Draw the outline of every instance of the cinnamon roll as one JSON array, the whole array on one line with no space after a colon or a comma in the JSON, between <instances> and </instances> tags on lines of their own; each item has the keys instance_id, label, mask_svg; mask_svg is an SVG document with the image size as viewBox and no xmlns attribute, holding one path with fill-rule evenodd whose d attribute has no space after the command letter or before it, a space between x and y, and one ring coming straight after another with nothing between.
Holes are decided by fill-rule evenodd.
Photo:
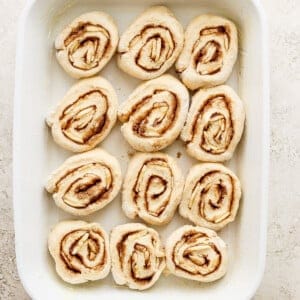
<instances>
[{"instance_id":1,"label":"cinnamon roll","mask_svg":"<svg viewBox=\"0 0 300 300\"><path fill-rule=\"evenodd\" d=\"M105 79L101 77L95 77L82 80L74 85L67 93L57 107L49 116L46 121L50 128L55 142L65 149L75 152L82 152L92 149L98 144L105 139L110 132L116 121L117 117L117 111L118 101L117 96L111 84Z\"/></svg>"},{"instance_id":2,"label":"cinnamon roll","mask_svg":"<svg viewBox=\"0 0 300 300\"><path fill-rule=\"evenodd\" d=\"M201 89L193 96L191 105L185 125L181 134L181 138L186 144L188 154L201 161L214 162L220 162L228 160L232 157L234 151L241 138L244 128L245 112L242 102L232 88L225 85L207 89Z\"/></svg>"},{"instance_id":3,"label":"cinnamon roll","mask_svg":"<svg viewBox=\"0 0 300 300\"><path fill-rule=\"evenodd\" d=\"M117 159L103 150L98 148L82 154L75 155L69 158L50 176L46 185L46 189L52 196L57 206L70 213L77 216L85 216L101 209L113 200L117 195L121 187L122 179L120 166Z\"/></svg>"},{"instance_id":4,"label":"cinnamon roll","mask_svg":"<svg viewBox=\"0 0 300 300\"><path fill-rule=\"evenodd\" d=\"M65 71L71 76L75 78L83 78L92 76L98 73L109 61L115 52L118 44L118 31L115 23L111 16L103 12L95 11L81 15L70 23L58 36L55 41L56 56L58 61Z\"/></svg>"},{"instance_id":5,"label":"cinnamon roll","mask_svg":"<svg viewBox=\"0 0 300 300\"><path fill-rule=\"evenodd\" d=\"M241 196L241 188L240 181L234 173L223 165L214 163L206 163L193 166L190 170L186 179L183 195L183 198L180 204L179 211L182 216L187 218L195 224L215 230L219 230L234 220L237 213Z\"/></svg>"},{"instance_id":6,"label":"cinnamon roll","mask_svg":"<svg viewBox=\"0 0 300 300\"><path fill-rule=\"evenodd\" d=\"M147 152L154 152L163 149L172 143L178 136L184 124L189 104L189 94L186 88L176 79L170 75L163 75L163 76L146 82L139 85L124 103L120 106L118 114L120 120L123 124L121 128L121 132L129 144L138 151Z\"/></svg>"},{"instance_id":7,"label":"cinnamon roll","mask_svg":"<svg viewBox=\"0 0 300 300\"><path fill-rule=\"evenodd\" d=\"M72 284L77 284L84 283L88 281L93 281L105 278L109 274L111 263L109 248L109 243L108 236L98 223L87 223L83 221L64 221L57 224L52 230L49 235L48 242L49 251L55 262L57 274L65 281Z\"/></svg>"},{"instance_id":8,"label":"cinnamon roll","mask_svg":"<svg viewBox=\"0 0 300 300\"><path fill-rule=\"evenodd\" d=\"M162 225L168 223L172 218L181 199L184 182L183 176L175 160L167 154L161 153L138 153L130 161L123 185L122 202L122 207L127 217L133 219L138 216L146 222L155 225Z\"/></svg>"},{"instance_id":9,"label":"cinnamon roll","mask_svg":"<svg viewBox=\"0 0 300 300\"><path fill-rule=\"evenodd\" d=\"M118 48L118 65L123 71L134 77L144 80L152 79L161 75L169 69L174 63L182 49L184 41L184 34L182 26L176 19L172 13L168 8L161 6L156 6L148 9L137 18L121 36Z\"/></svg>"},{"instance_id":10,"label":"cinnamon roll","mask_svg":"<svg viewBox=\"0 0 300 300\"><path fill-rule=\"evenodd\" d=\"M131 223L129 224L120 225L111 230L110 241L110 246L112 262L112 274L116 283L120 285L127 285L130 289L144 290L150 288L159 278L165 267L165 254L158 234L155 230L138 223Z\"/></svg>"},{"instance_id":11,"label":"cinnamon roll","mask_svg":"<svg viewBox=\"0 0 300 300\"><path fill-rule=\"evenodd\" d=\"M176 69L180 74L182 80L187 87L193 90L202 87L209 87L223 84L229 77L237 58L238 48L238 38L236 26L230 21L222 17L210 15L201 15L190 22L185 33L185 42L184 47L176 63Z\"/></svg>"},{"instance_id":12,"label":"cinnamon roll","mask_svg":"<svg viewBox=\"0 0 300 300\"><path fill-rule=\"evenodd\" d=\"M211 282L219 279L224 276L227 270L228 258L227 247L224 241L213 231L206 228L188 225L186 225L181 227L171 234L166 243L166 261L168 270L176 276L200 282Z\"/></svg>"}]
</instances>

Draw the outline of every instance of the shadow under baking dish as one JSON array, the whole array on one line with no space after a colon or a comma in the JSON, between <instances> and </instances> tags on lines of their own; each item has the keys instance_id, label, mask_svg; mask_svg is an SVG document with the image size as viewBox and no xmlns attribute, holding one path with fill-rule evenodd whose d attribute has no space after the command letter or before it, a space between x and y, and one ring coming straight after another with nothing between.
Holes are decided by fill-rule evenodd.
<instances>
[{"instance_id":1,"label":"shadow under baking dish","mask_svg":"<svg viewBox=\"0 0 300 300\"><path fill-rule=\"evenodd\" d=\"M256 0L165 1L137 0L88 0L75 1L59 0L36 0L29 3L22 17L18 43L14 127L14 198L17 264L22 281L28 293L35 299L96 299L109 295L111 299L159 299L163 297L201 299L248 299L254 294L263 273L265 252L268 155L268 88L266 56L266 39L265 26L261 10ZM212 284L201 284L171 276L162 276L155 286L148 291L138 292L116 286L111 276L104 280L77 286L71 286L61 281L55 273L54 265L48 254L47 247L47 236L50 228L59 221L74 218L57 208L43 188L47 175L72 154L59 148L53 141L44 121L45 117L75 81L66 75L56 61L53 46L53 41L60 30L74 18L82 13L94 10L102 10L112 15L118 25L121 34L134 18L146 8L155 4L163 4L168 6L184 26L194 17L203 13L218 14L232 19L238 27L240 38L239 60L228 83L237 91L244 103L246 111L246 124L244 136L232 160L228 164L237 174L241 180L243 188L243 196L237 220L220 232L220 236L226 241L229 247L230 259L228 273L224 278ZM121 103L140 82L117 69L115 56L100 75L108 79L116 89ZM108 231L117 224L130 222L121 211L120 196L109 205L99 212L83 219L98 222ZM123 172L133 151L122 138L118 124L101 146L120 160ZM195 161L187 156L181 142L178 141L164 151L175 157L178 152L182 153L178 161L185 174ZM170 232L188 222L177 215L171 223L158 229L164 241Z\"/></svg>"}]
</instances>

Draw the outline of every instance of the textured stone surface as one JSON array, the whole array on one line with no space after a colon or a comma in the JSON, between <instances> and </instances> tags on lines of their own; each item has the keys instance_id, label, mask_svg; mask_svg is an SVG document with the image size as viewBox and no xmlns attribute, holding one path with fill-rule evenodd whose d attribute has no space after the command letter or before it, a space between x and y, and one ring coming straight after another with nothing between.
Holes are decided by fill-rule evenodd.
<instances>
[{"instance_id":1,"label":"textured stone surface","mask_svg":"<svg viewBox=\"0 0 300 300\"><path fill-rule=\"evenodd\" d=\"M255 299L300 299L300 277L299 273L300 259L300 219L299 215L300 209L299 175L300 169L300 120L299 116L300 106L298 91L300 82L300 2L296 0L264 0L264 4L268 18L270 38L270 63L271 103L271 158L269 211L268 244L266 267L264 277Z\"/></svg>"},{"instance_id":2,"label":"textured stone surface","mask_svg":"<svg viewBox=\"0 0 300 300\"><path fill-rule=\"evenodd\" d=\"M271 92L271 160L268 242L266 271L260 287L254 299L282 300L289 299L300 299L300 277L299 273L300 255L299 227L300 193L298 188L300 167L300 100L298 94L300 78L300 2L296 0L262 0L265 7L268 18L270 34ZM26 0L0 0L0 95L0 239L0 299L29 299L20 282L16 270L14 248L14 237L12 211L11 167L12 163L11 147L12 125L12 103L13 99L15 46L17 21Z\"/></svg>"}]
</instances>

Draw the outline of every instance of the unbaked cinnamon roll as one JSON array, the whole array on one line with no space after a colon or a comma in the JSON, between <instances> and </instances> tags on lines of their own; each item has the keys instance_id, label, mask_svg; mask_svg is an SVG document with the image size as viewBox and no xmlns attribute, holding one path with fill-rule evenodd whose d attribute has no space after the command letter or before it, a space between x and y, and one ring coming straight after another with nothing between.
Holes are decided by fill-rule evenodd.
<instances>
[{"instance_id":1,"label":"unbaked cinnamon roll","mask_svg":"<svg viewBox=\"0 0 300 300\"><path fill-rule=\"evenodd\" d=\"M109 274L111 263L109 248L109 241L108 236L98 223L87 223L83 221L64 221L57 224L51 231L48 238L48 247L51 255L54 259L58 275L65 281L72 284L79 284L89 281L93 281L105 278Z\"/></svg>"},{"instance_id":2,"label":"unbaked cinnamon roll","mask_svg":"<svg viewBox=\"0 0 300 300\"><path fill-rule=\"evenodd\" d=\"M57 60L66 72L71 76L75 78L83 78L92 76L98 73L109 61L115 52L118 44L118 31L115 23L111 16L103 12L96 11L81 15L70 23L58 36L56 39L55 44Z\"/></svg>"},{"instance_id":3,"label":"unbaked cinnamon roll","mask_svg":"<svg viewBox=\"0 0 300 300\"><path fill-rule=\"evenodd\" d=\"M186 148L189 155L201 161L214 162L220 162L228 160L232 157L234 151L241 138L244 127L245 113L243 103L233 89L228 86L223 85L217 87L205 89L201 89L193 96L191 105L185 125L181 134L181 138L186 144Z\"/></svg>"},{"instance_id":4,"label":"unbaked cinnamon roll","mask_svg":"<svg viewBox=\"0 0 300 300\"><path fill-rule=\"evenodd\" d=\"M219 230L234 220L237 213L241 196L241 188L240 181L234 173L223 165L214 163L205 163L193 166L190 170L186 179L182 200L179 209L180 214L191 221L196 225L206 227L215 230Z\"/></svg>"},{"instance_id":5,"label":"unbaked cinnamon roll","mask_svg":"<svg viewBox=\"0 0 300 300\"><path fill-rule=\"evenodd\" d=\"M175 160L167 154L161 153L137 153L131 160L128 167L123 186L122 201L122 207L127 217L133 219L138 216L146 222L155 225L162 225L168 223L172 218L181 199L184 182L183 176Z\"/></svg>"},{"instance_id":6,"label":"unbaked cinnamon roll","mask_svg":"<svg viewBox=\"0 0 300 300\"><path fill-rule=\"evenodd\" d=\"M228 256L227 251L227 247L223 240L213 231L207 228L187 225L181 227L171 234L167 240L166 245L166 261L168 270L174 275L188 279L201 282L211 282L219 279L224 276L227 270Z\"/></svg>"},{"instance_id":7,"label":"unbaked cinnamon roll","mask_svg":"<svg viewBox=\"0 0 300 300\"><path fill-rule=\"evenodd\" d=\"M52 196L57 206L70 213L77 216L85 216L101 209L113 200L117 195L121 187L122 182L121 169L117 159L103 150L98 148L81 154L75 155L69 158L56 170L50 176L46 185L46 189Z\"/></svg>"},{"instance_id":8,"label":"unbaked cinnamon roll","mask_svg":"<svg viewBox=\"0 0 300 300\"><path fill-rule=\"evenodd\" d=\"M187 90L179 80L170 75L164 75L160 77L146 82L139 85L129 97L128 100L122 103L119 109L118 115L121 122L124 123L121 128L121 132L129 144L138 151L149 152L154 152L163 149L172 143L178 136L184 124L189 104L189 95Z\"/></svg>"},{"instance_id":9,"label":"unbaked cinnamon roll","mask_svg":"<svg viewBox=\"0 0 300 300\"><path fill-rule=\"evenodd\" d=\"M111 232L110 239L110 246L112 262L112 274L116 283L120 285L127 285L130 289L144 290L150 288L159 278L165 267L165 254L158 234L155 230L138 223L130 223L115 227Z\"/></svg>"},{"instance_id":10,"label":"unbaked cinnamon roll","mask_svg":"<svg viewBox=\"0 0 300 300\"><path fill-rule=\"evenodd\" d=\"M161 6L156 6L148 9L137 18L122 35L118 47L118 65L123 71L134 77L144 80L152 79L161 75L169 69L173 64L182 50L184 39L184 34L182 26L176 19L172 13L168 8Z\"/></svg>"},{"instance_id":11,"label":"unbaked cinnamon roll","mask_svg":"<svg viewBox=\"0 0 300 300\"><path fill-rule=\"evenodd\" d=\"M56 143L66 149L75 152L82 152L92 149L105 139L110 132L116 122L118 102L117 96L111 84L105 79L101 77L96 77L85 79L73 85L55 109L46 120L51 129L52 135Z\"/></svg>"},{"instance_id":12,"label":"unbaked cinnamon roll","mask_svg":"<svg viewBox=\"0 0 300 300\"><path fill-rule=\"evenodd\" d=\"M185 33L185 42L184 47L176 63L176 69L180 74L182 80L187 87L193 90L202 87L209 87L223 84L229 77L237 58L238 48L238 41L237 30L234 24L230 21L222 17L210 15L201 15L190 22Z\"/></svg>"}]
</instances>

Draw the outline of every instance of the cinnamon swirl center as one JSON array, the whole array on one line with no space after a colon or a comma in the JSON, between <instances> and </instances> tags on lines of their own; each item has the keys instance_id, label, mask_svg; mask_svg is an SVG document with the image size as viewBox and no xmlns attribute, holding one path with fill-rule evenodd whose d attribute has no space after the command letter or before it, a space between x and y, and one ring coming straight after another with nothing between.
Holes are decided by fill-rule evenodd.
<instances>
[{"instance_id":1,"label":"cinnamon swirl center","mask_svg":"<svg viewBox=\"0 0 300 300\"><path fill-rule=\"evenodd\" d=\"M174 126L175 121L178 116L179 109L180 109L177 97L174 93L166 90L155 90L152 95L145 97L138 103L132 109L132 113L131 117L133 121L132 126L132 130L139 136L145 138L158 138L165 134L166 132Z\"/></svg>"},{"instance_id":2,"label":"cinnamon swirl center","mask_svg":"<svg viewBox=\"0 0 300 300\"><path fill-rule=\"evenodd\" d=\"M159 70L172 56L176 45L171 31L167 27L161 26L151 25L147 25L143 30L130 41L129 46L130 51L136 53L135 58L135 63L142 69L148 72L154 72Z\"/></svg>"},{"instance_id":3,"label":"cinnamon swirl center","mask_svg":"<svg viewBox=\"0 0 300 300\"><path fill-rule=\"evenodd\" d=\"M192 50L193 56L193 65L195 70L201 75L212 75L218 73L222 69L223 65L223 61L224 57L230 46L230 39L229 28L222 26L218 26L216 27L211 27L205 28L200 31L198 39L195 42Z\"/></svg>"},{"instance_id":4,"label":"cinnamon swirl center","mask_svg":"<svg viewBox=\"0 0 300 300\"><path fill-rule=\"evenodd\" d=\"M107 96L99 90L93 90L81 96L76 100L65 108L59 118L62 132L66 138L77 144L83 145L96 138L102 132L107 128L109 124L109 120L107 114L109 107Z\"/></svg>"},{"instance_id":5,"label":"cinnamon swirl center","mask_svg":"<svg viewBox=\"0 0 300 300\"><path fill-rule=\"evenodd\" d=\"M112 191L114 185L114 181L112 173L109 167L100 163L91 163L89 164L83 165L71 170L62 178L57 182L56 186L56 190L62 194L62 199L68 206L80 209L83 209L96 202L107 200L111 191Z\"/></svg>"},{"instance_id":6,"label":"cinnamon swirl center","mask_svg":"<svg viewBox=\"0 0 300 300\"><path fill-rule=\"evenodd\" d=\"M69 61L72 66L77 69L84 70L88 70L92 69L97 68L101 60L106 54L110 46L110 34L105 28L98 24L97 25L90 23L80 23L77 27L72 30L68 37L64 40L64 44L68 51L68 55Z\"/></svg>"},{"instance_id":7,"label":"cinnamon swirl center","mask_svg":"<svg viewBox=\"0 0 300 300\"><path fill-rule=\"evenodd\" d=\"M152 281L153 278L159 269L163 259L157 255L157 247L158 247L156 239L146 230L140 230L136 231L133 231L126 234L121 238L117 245L121 269L125 274L129 275L132 280L141 284L147 284Z\"/></svg>"},{"instance_id":8,"label":"cinnamon swirl center","mask_svg":"<svg viewBox=\"0 0 300 300\"><path fill-rule=\"evenodd\" d=\"M137 178L136 183L133 190L134 196L133 198L135 203L144 211L147 211L151 216L158 217L164 212L170 201L172 192L174 185L174 181L172 171L169 166L169 164L163 159L155 158L145 162L143 166L139 172Z\"/></svg>"},{"instance_id":9,"label":"cinnamon swirl center","mask_svg":"<svg viewBox=\"0 0 300 300\"><path fill-rule=\"evenodd\" d=\"M228 148L232 140L234 134L234 130L232 118L231 113L231 106L230 102L225 95L216 95L209 98L203 105L196 115L192 126L193 136L201 135L200 146L203 150L209 153L218 155L224 153Z\"/></svg>"},{"instance_id":10,"label":"cinnamon swirl center","mask_svg":"<svg viewBox=\"0 0 300 300\"><path fill-rule=\"evenodd\" d=\"M197 183L194 187L192 191L188 206L191 210L196 204L198 207L198 212L199 216L209 222L216 223L216 224L222 222L229 217L230 217L233 203L234 201L234 181L230 175L222 172L217 171L213 171L204 175Z\"/></svg>"},{"instance_id":11,"label":"cinnamon swirl center","mask_svg":"<svg viewBox=\"0 0 300 300\"><path fill-rule=\"evenodd\" d=\"M60 253L62 259L69 270L75 273L82 273L86 269L98 270L103 268L106 263L107 259L107 255L105 247L105 242L101 232L92 229L88 230L81 229L79 230L75 230L69 233L64 236L61 242Z\"/></svg>"},{"instance_id":12,"label":"cinnamon swirl center","mask_svg":"<svg viewBox=\"0 0 300 300\"><path fill-rule=\"evenodd\" d=\"M212 273L217 271L220 266L222 262L222 254L216 246L205 233L191 231L184 233L180 240L175 244L173 252L173 261L176 267L177 268L191 275L197 275L206 276Z\"/></svg>"}]
</instances>

